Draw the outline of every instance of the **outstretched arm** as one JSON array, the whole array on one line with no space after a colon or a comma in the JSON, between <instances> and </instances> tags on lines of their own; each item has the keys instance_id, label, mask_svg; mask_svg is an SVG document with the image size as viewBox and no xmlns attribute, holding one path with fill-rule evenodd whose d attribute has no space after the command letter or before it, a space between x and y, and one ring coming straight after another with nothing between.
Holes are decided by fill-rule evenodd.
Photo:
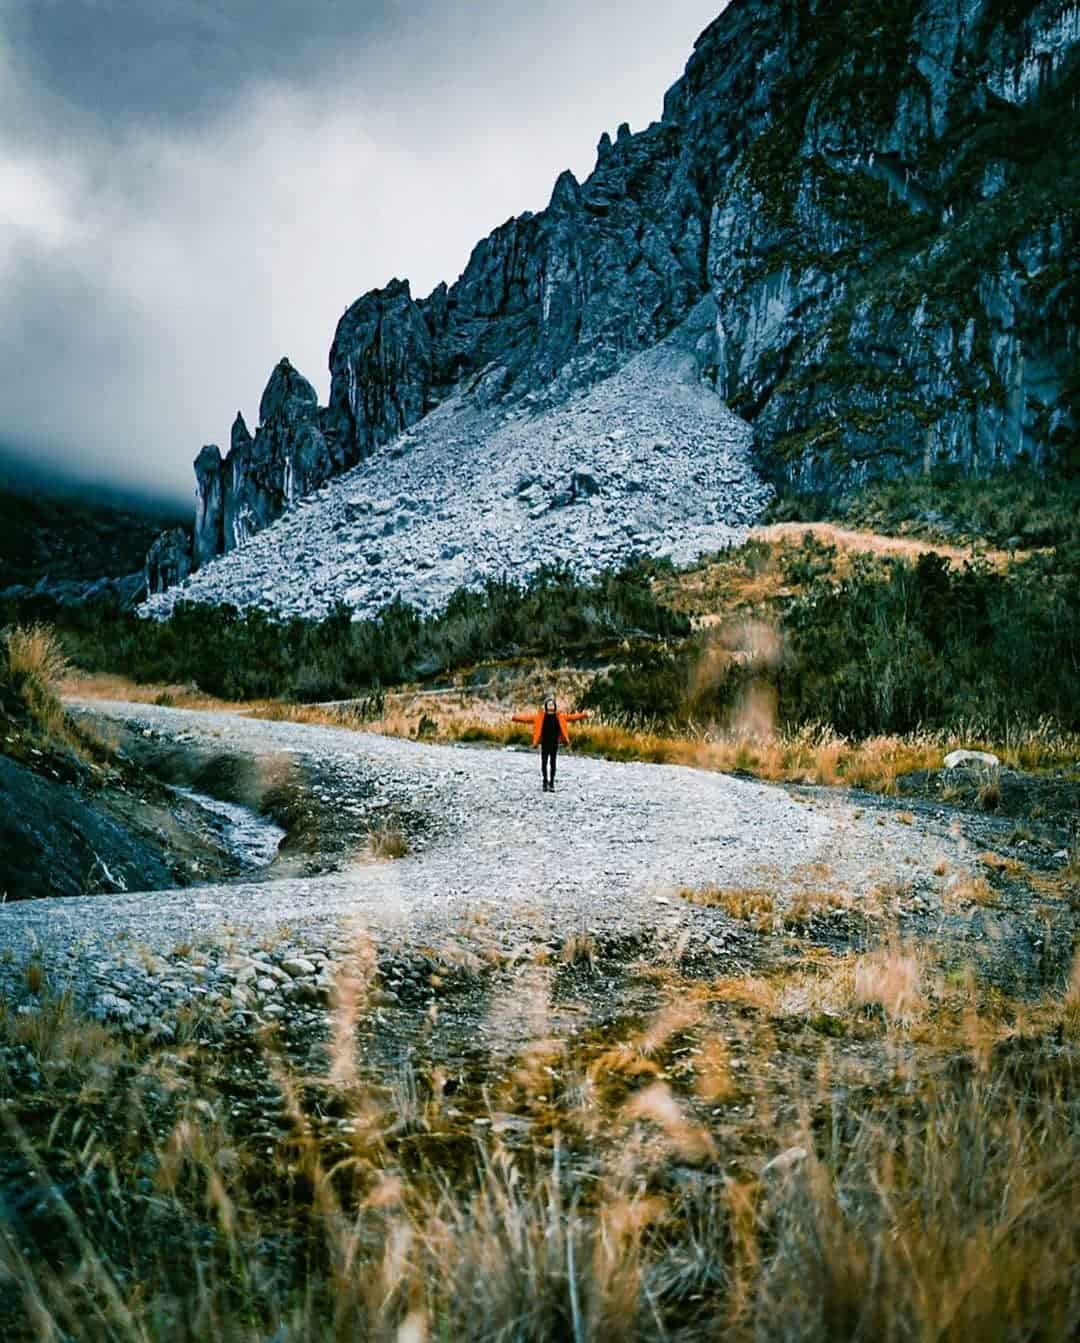
<instances>
[{"instance_id":1,"label":"outstretched arm","mask_svg":"<svg viewBox=\"0 0 1080 1343\"><path fill-rule=\"evenodd\" d=\"M517 714L512 716L511 721L517 723L531 724L534 720L535 715L527 714Z\"/></svg>"},{"instance_id":2,"label":"outstretched arm","mask_svg":"<svg viewBox=\"0 0 1080 1343\"><path fill-rule=\"evenodd\" d=\"M565 718L567 722L576 722L587 718L591 716L590 711L581 711L569 714L565 714Z\"/></svg>"}]
</instances>

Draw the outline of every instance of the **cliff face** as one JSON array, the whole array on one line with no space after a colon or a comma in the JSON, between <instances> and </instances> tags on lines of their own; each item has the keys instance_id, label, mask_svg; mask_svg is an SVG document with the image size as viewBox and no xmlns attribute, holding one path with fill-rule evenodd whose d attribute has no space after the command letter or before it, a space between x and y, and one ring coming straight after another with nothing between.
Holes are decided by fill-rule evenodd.
<instances>
[{"instance_id":1,"label":"cliff face","mask_svg":"<svg viewBox=\"0 0 1080 1343\"><path fill-rule=\"evenodd\" d=\"M1080 316L1080 135L1080 6L1053 2L1025 6L962 0L843 6L801 6L795 22L815 34L807 70L768 126L737 161L713 204L708 275L719 305L717 389L757 427L762 454L776 478L828 493L864 478L951 463L973 472L1027 458L1040 465L1075 450L1080 364L1077 335ZM850 20L861 20L859 46L851 45Z\"/></svg>"},{"instance_id":2,"label":"cliff face","mask_svg":"<svg viewBox=\"0 0 1080 1343\"><path fill-rule=\"evenodd\" d=\"M632 354L663 339L710 290L719 316L696 350L701 375L757 429L759 457L776 481L833 492L867 477L954 463L973 472L1026 457L1040 464L1075 450L1080 397L1080 205L1080 4L1073 0L735 0L699 39L682 79L667 93L661 120L635 136L625 126L601 139L595 171L581 184L564 172L545 211L509 221L477 245L460 280L418 300L401 280L363 296L341 318L330 354L331 404L320 410L311 387L284 361L270 379L254 441L240 420L228 458L206 449L197 463L196 563L240 543L308 490L390 441L454 392L541 408L612 372Z\"/></svg>"}]
</instances>

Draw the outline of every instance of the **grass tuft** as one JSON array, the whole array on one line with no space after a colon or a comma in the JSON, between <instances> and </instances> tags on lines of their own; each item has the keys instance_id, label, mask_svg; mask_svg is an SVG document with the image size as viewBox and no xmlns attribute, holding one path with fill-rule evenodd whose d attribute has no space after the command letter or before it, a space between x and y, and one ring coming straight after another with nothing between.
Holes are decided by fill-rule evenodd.
<instances>
[{"instance_id":1,"label":"grass tuft","mask_svg":"<svg viewBox=\"0 0 1080 1343\"><path fill-rule=\"evenodd\" d=\"M17 626L4 633L4 678L24 704L40 733L47 739L65 739L65 714L58 695L58 689L69 673L70 667L58 637L50 627L42 624Z\"/></svg>"},{"instance_id":2,"label":"grass tuft","mask_svg":"<svg viewBox=\"0 0 1080 1343\"><path fill-rule=\"evenodd\" d=\"M375 826L370 833L369 844L373 857L380 860L398 860L404 858L410 851L407 835L399 821L394 818L389 818Z\"/></svg>"}]
</instances>

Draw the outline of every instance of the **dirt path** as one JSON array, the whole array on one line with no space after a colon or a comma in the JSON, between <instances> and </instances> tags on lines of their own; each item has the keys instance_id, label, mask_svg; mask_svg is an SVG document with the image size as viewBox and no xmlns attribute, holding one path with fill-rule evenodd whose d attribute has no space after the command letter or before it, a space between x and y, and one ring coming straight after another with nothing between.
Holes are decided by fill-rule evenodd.
<instances>
[{"instance_id":1,"label":"dirt path","mask_svg":"<svg viewBox=\"0 0 1080 1343\"><path fill-rule=\"evenodd\" d=\"M926 552L933 552L957 564L972 560L978 555L996 568L1003 568L1015 560L1026 558L1031 552L1017 550L1012 552L969 545L959 546L925 538L886 535L865 530L843 528L831 523L788 522L758 526L751 529L749 535L753 539L769 542L791 541L798 544L808 531L820 542L835 546L842 552L867 552L880 555L890 555L912 560Z\"/></svg>"},{"instance_id":2,"label":"dirt path","mask_svg":"<svg viewBox=\"0 0 1080 1343\"><path fill-rule=\"evenodd\" d=\"M901 818L891 806L857 806L849 796L821 791L800 796L778 787L688 768L615 763L563 754L556 794L541 793L536 759L525 751L439 746L329 728L135 704L94 702L87 710L121 721L140 734L279 762L284 757L316 768L321 803L364 821L407 810L415 833L411 853L397 862L373 862L362 849L338 871L314 877L14 904L0 909L0 940L16 965L37 946L81 995L119 997L116 1015L158 1016L195 993L185 964L197 948L219 947L221 956L309 960L299 977L314 983L361 929L413 945L439 945L468 927L483 929L484 943L505 957L524 942L542 940L554 946L574 934L606 940L645 935L718 954L738 947L741 930L723 914L679 899L680 886L766 887L782 902L808 890L830 890L855 907L872 892L897 887L933 899L935 861L964 865L964 846L941 813ZM270 987L240 993L239 1005L259 1011L272 997ZM267 980L256 967L239 984Z\"/></svg>"}]
</instances>

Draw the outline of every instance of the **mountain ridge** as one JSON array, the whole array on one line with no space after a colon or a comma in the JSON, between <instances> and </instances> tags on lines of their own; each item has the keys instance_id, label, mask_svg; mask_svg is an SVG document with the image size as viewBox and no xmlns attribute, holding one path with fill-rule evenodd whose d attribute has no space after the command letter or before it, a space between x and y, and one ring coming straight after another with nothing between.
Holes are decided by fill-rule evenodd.
<instances>
[{"instance_id":1,"label":"mountain ridge","mask_svg":"<svg viewBox=\"0 0 1080 1343\"><path fill-rule=\"evenodd\" d=\"M239 418L228 455L206 448L197 462L196 566L237 548L312 491L370 457L452 398L543 413L668 336L709 295L716 318L693 350L700 379L755 427L759 467L777 486L834 493L869 479L952 464L975 473L1027 459L1041 467L1075 456L1080 390L1080 226L1077 127L1080 122L1080 4L1049 0L1018 7L995 0L797 0L792 5L736 0L699 37L684 73L665 96L661 120L634 135L626 125L600 139L595 169L583 183L563 172L545 210L510 219L477 244L460 278L417 301L403 279L359 297L339 321L330 354L331 387L327 407L286 360L273 371L253 439Z\"/></svg>"}]
</instances>

